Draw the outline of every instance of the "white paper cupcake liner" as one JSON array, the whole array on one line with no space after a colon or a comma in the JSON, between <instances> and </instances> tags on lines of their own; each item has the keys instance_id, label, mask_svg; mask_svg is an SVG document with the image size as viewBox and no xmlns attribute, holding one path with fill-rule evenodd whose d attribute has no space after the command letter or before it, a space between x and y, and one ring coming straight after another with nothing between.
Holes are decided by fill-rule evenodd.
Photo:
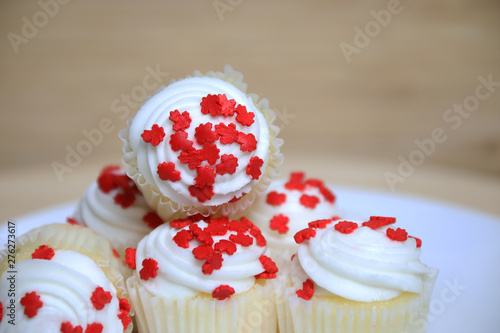
<instances>
[{"instance_id":1,"label":"white paper cupcake liner","mask_svg":"<svg viewBox=\"0 0 500 333\"><path fill-rule=\"evenodd\" d=\"M264 285L256 283L252 289L245 293L238 295L234 295L229 299L219 301L206 294L186 299L171 299L159 296L152 296L137 280L135 275L127 280L127 284L135 313L137 326L139 333L182 333L186 332L201 333L224 333L277 332L277 318L272 285L268 283Z\"/></svg>"},{"instance_id":2,"label":"white paper cupcake liner","mask_svg":"<svg viewBox=\"0 0 500 333\"><path fill-rule=\"evenodd\" d=\"M283 161L283 155L279 152L284 140L276 137L279 133L280 129L276 124L276 113L269 108L269 103L267 99L259 99L258 95L254 94L247 94L264 116L268 125L270 134L270 142L268 159L266 168L259 180L259 182L252 187L251 191L237 201L225 203L221 205L209 206L199 206L195 207L182 205L165 196L161 193L156 185L148 183L143 176L138 170L137 163L137 155L132 149L128 141L129 134L129 130L128 126L119 132L119 136L123 143L123 150L124 154L122 160L126 167L127 175L135 182L150 206L157 211L158 215L166 221L200 213L205 216L216 216L221 215L233 217L239 217L255 200L259 196L263 195L269 186L279 175ZM243 81L243 75L233 69L227 64L224 69L224 73L210 71L204 75L196 70L192 76L197 77L207 76L221 79L232 84L243 92L246 92L247 85ZM131 119L129 119L126 125L130 125Z\"/></svg>"}]
</instances>

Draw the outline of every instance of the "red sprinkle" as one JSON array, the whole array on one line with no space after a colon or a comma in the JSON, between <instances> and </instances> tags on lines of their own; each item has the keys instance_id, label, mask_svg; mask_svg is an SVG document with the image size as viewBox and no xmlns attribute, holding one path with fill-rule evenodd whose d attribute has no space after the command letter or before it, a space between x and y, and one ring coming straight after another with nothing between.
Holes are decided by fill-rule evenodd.
<instances>
[{"instance_id":1,"label":"red sprinkle","mask_svg":"<svg viewBox=\"0 0 500 333\"><path fill-rule=\"evenodd\" d=\"M232 220L231 222L227 223L228 230L236 232L245 232L249 230L249 227L245 224L236 220Z\"/></svg>"},{"instance_id":2,"label":"red sprinkle","mask_svg":"<svg viewBox=\"0 0 500 333\"><path fill-rule=\"evenodd\" d=\"M246 174L252 176L250 177L254 180L258 180L263 172L259 169L263 166L264 162L263 160L256 156L255 156L250 159L250 160L246 170Z\"/></svg>"},{"instance_id":3,"label":"red sprinkle","mask_svg":"<svg viewBox=\"0 0 500 333\"><path fill-rule=\"evenodd\" d=\"M312 228L306 228L298 232L294 235L294 239L297 244L301 244L304 240L308 240L316 236L316 230Z\"/></svg>"},{"instance_id":4,"label":"red sprinkle","mask_svg":"<svg viewBox=\"0 0 500 333\"><path fill-rule=\"evenodd\" d=\"M127 313L128 314L130 312L131 308L131 306L126 298L118 298L119 300L119 309Z\"/></svg>"},{"instance_id":5,"label":"red sprinkle","mask_svg":"<svg viewBox=\"0 0 500 333\"><path fill-rule=\"evenodd\" d=\"M213 186L205 186L202 188L193 185L189 187L189 191L192 196L197 198L198 201L202 203L212 198L214 194L213 190Z\"/></svg>"},{"instance_id":6,"label":"red sprinkle","mask_svg":"<svg viewBox=\"0 0 500 333\"><path fill-rule=\"evenodd\" d=\"M376 229L384 226L392 224L396 222L396 218L392 217L372 216L371 215L369 221L363 222L362 225L368 227L372 229Z\"/></svg>"},{"instance_id":7,"label":"red sprinkle","mask_svg":"<svg viewBox=\"0 0 500 333\"><path fill-rule=\"evenodd\" d=\"M26 293L24 297L20 299L20 303L24 306L24 314L29 318L31 318L37 315L37 313L38 309L42 307L43 303L40 299L40 298L39 294L38 296L35 291L34 291L30 293Z\"/></svg>"},{"instance_id":8,"label":"red sprinkle","mask_svg":"<svg viewBox=\"0 0 500 333\"><path fill-rule=\"evenodd\" d=\"M296 291L297 296L304 299L305 300L310 300L314 294L314 283L309 279L308 279L304 282L303 283L303 289L299 290Z\"/></svg>"},{"instance_id":9,"label":"red sprinkle","mask_svg":"<svg viewBox=\"0 0 500 333\"><path fill-rule=\"evenodd\" d=\"M41 259L50 260L55 254L54 249L46 245L40 245L32 254L32 259Z\"/></svg>"},{"instance_id":10,"label":"red sprinkle","mask_svg":"<svg viewBox=\"0 0 500 333\"><path fill-rule=\"evenodd\" d=\"M225 225L230 222L228 217L224 216L220 216L222 217L215 218L211 218L206 221L210 226L210 224Z\"/></svg>"},{"instance_id":11,"label":"red sprinkle","mask_svg":"<svg viewBox=\"0 0 500 333\"><path fill-rule=\"evenodd\" d=\"M161 180L166 181L170 181L175 182L181 180L180 172L176 170L175 169L175 164L172 162L163 162L157 166L157 172Z\"/></svg>"},{"instance_id":12,"label":"red sprinkle","mask_svg":"<svg viewBox=\"0 0 500 333\"><path fill-rule=\"evenodd\" d=\"M259 259L263 266L265 270L265 272L273 274L278 273L278 268L275 263L272 259L264 255L261 255Z\"/></svg>"},{"instance_id":13,"label":"red sprinkle","mask_svg":"<svg viewBox=\"0 0 500 333\"><path fill-rule=\"evenodd\" d=\"M236 234L232 234L229 236L229 240L237 244L239 244L245 247L251 246L253 243L253 237L250 236L240 232L239 232L235 235Z\"/></svg>"},{"instance_id":14,"label":"red sprinkle","mask_svg":"<svg viewBox=\"0 0 500 333\"><path fill-rule=\"evenodd\" d=\"M114 202L119 205L124 209L130 206L134 203L136 193L138 193L138 190L134 182L125 174L115 172L121 168L115 166L111 166L103 169L97 180L98 185L100 190L104 193L108 193L116 188L120 190L114 197Z\"/></svg>"},{"instance_id":15,"label":"red sprinkle","mask_svg":"<svg viewBox=\"0 0 500 333\"><path fill-rule=\"evenodd\" d=\"M218 96L219 100L218 102L221 106L220 114L221 114L226 117L229 117L234 115L236 102L235 100L231 99L228 100L225 94L221 94L219 95Z\"/></svg>"},{"instance_id":16,"label":"red sprinkle","mask_svg":"<svg viewBox=\"0 0 500 333\"><path fill-rule=\"evenodd\" d=\"M119 312L117 316L120 320L122 322L123 330L126 330L128 326L132 323L132 320L128 314L129 313L122 310L119 310Z\"/></svg>"},{"instance_id":17,"label":"red sprinkle","mask_svg":"<svg viewBox=\"0 0 500 333\"><path fill-rule=\"evenodd\" d=\"M182 151L177 158L178 158L181 163L184 164L188 164L188 167L192 170L196 169L197 167L201 165L202 161L206 159L203 150L198 150L193 148L186 151Z\"/></svg>"},{"instance_id":18,"label":"red sprinkle","mask_svg":"<svg viewBox=\"0 0 500 333\"><path fill-rule=\"evenodd\" d=\"M257 141L255 137L252 133L246 134L242 132L239 132L237 137L236 142L240 144L240 150L244 152L251 152L257 149Z\"/></svg>"},{"instance_id":19,"label":"red sprinkle","mask_svg":"<svg viewBox=\"0 0 500 333\"><path fill-rule=\"evenodd\" d=\"M209 245L200 245L192 250L192 252L194 256L197 260L206 260L209 255L215 252L215 250Z\"/></svg>"},{"instance_id":20,"label":"red sprinkle","mask_svg":"<svg viewBox=\"0 0 500 333\"><path fill-rule=\"evenodd\" d=\"M117 250L113 247L111 247L112 253L115 258L120 258L120 255Z\"/></svg>"},{"instance_id":21,"label":"red sprinkle","mask_svg":"<svg viewBox=\"0 0 500 333\"><path fill-rule=\"evenodd\" d=\"M288 217L282 214L278 214L280 215L273 216L271 220L270 221L270 229L278 231L278 233L283 234L287 233L289 229L288 225L289 219Z\"/></svg>"},{"instance_id":22,"label":"red sprinkle","mask_svg":"<svg viewBox=\"0 0 500 333\"><path fill-rule=\"evenodd\" d=\"M189 248L189 241L194 240L194 236L189 230L183 229L179 231L178 231L174 237L173 238L174 241L179 247L184 248Z\"/></svg>"},{"instance_id":23,"label":"red sprinkle","mask_svg":"<svg viewBox=\"0 0 500 333\"><path fill-rule=\"evenodd\" d=\"M336 201L336 196L326 187L321 187L320 189L320 193L322 194L326 201L327 201L332 204Z\"/></svg>"},{"instance_id":24,"label":"red sprinkle","mask_svg":"<svg viewBox=\"0 0 500 333\"><path fill-rule=\"evenodd\" d=\"M389 228L386 230L386 234L389 239L396 241L406 241L408 237L408 234L405 229L398 228L395 230L391 228Z\"/></svg>"},{"instance_id":25,"label":"red sprinkle","mask_svg":"<svg viewBox=\"0 0 500 333\"><path fill-rule=\"evenodd\" d=\"M254 119L255 115L253 112L247 112L247 108L243 105L239 105L236 108L237 117L235 118L237 122L244 126L250 126L254 123Z\"/></svg>"},{"instance_id":26,"label":"red sprinkle","mask_svg":"<svg viewBox=\"0 0 500 333\"><path fill-rule=\"evenodd\" d=\"M203 229L203 230L211 236L224 236L227 232L228 230L226 225L225 224L211 223L208 226Z\"/></svg>"},{"instance_id":27,"label":"red sprinkle","mask_svg":"<svg viewBox=\"0 0 500 333\"><path fill-rule=\"evenodd\" d=\"M234 108L236 103L233 99L228 100L225 94L213 95L210 94L202 98L202 102L200 103L201 109L202 114L206 114L210 113L214 117L220 115L226 116L226 117L234 115Z\"/></svg>"},{"instance_id":28,"label":"red sprinkle","mask_svg":"<svg viewBox=\"0 0 500 333\"><path fill-rule=\"evenodd\" d=\"M286 194L282 193L279 193L275 191L272 191L268 193L266 197L266 202L270 205L275 206L279 206L284 203L286 202Z\"/></svg>"},{"instance_id":29,"label":"red sprinkle","mask_svg":"<svg viewBox=\"0 0 500 333\"><path fill-rule=\"evenodd\" d=\"M216 132L212 130L213 123L208 122L204 124L200 124L195 130L195 135L194 135L197 141L200 145L202 145L206 142L214 143L217 139L218 141L218 136Z\"/></svg>"},{"instance_id":30,"label":"red sprinkle","mask_svg":"<svg viewBox=\"0 0 500 333\"><path fill-rule=\"evenodd\" d=\"M227 173L232 174L234 174L238 165L238 158L237 158L231 154L223 154L221 157L221 163L217 164L216 167L216 172L221 175L223 175Z\"/></svg>"},{"instance_id":31,"label":"red sprinkle","mask_svg":"<svg viewBox=\"0 0 500 333\"><path fill-rule=\"evenodd\" d=\"M237 131L236 126L233 122L228 125L224 124L225 123L221 123L214 126L215 130L219 138L221 144L231 144L237 140L238 136L238 129Z\"/></svg>"},{"instance_id":32,"label":"red sprinkle","mask_svg":"<svg viewBox=\"0 0 500 333\"><path fill-rule=\"evenodd\" d=\"M106 304L110 303L112 299L112 295L109 291L105 291L102 287L97 287L92 294L91 298L90 299L93 305L96 310L102 310L105 306Z\"/></svg>"},{"instance_id":33,"label":"red sprinkle","mask_svg":"<svg viewBox=\"0 0 500 333\"><path fill-rule=\"evenodd\" d=\"M178 219L169 222L170 227L175 228L176 228L180 229L185 227L192 223L192 221L188 219Z\"/></svg>"},{"instance_id":34,"label":"red sprinkle","mask_svg":"<svg viewBox=\"0 0 500 333\"><path fill-rule=\"evenodd\" d=\"M154 124L151 130L144 130L143 134L141 136L146 143L150 143L154 146L156 146L161 142L163 141L165 134L163 127L161 127L156 124Z\"/></svg>"},{"instance_id":35,"label":"red sprinkle","mask_svg":"<svg viewBox=\"0 0 500 333\"><path fill-rule=\"evenodd\" d=\"M308 224L309 227L319 229L324 229L326 228L328 224L332 223L332 220L330 219L320 219L322 220L318 220L310 222Z\"/></svg>"},{"instance_id":36,"label":"red sprinkle","mask_svg":"<svg viewBox=\"0 0 500 333\"><path fill-rule=\"evenodd\" d=\"M74 225L78 225L81 223L78 223L78 221L76 219L69 217L68 216L66 220L68 224Z\"/></svg>"},{"instance_id":37,"label":"red sprinkle","mask_svg":"<svg viewBox=\"0 0 500 333\"><path fill-rule=\"evenodd\" d=\"M224 252L230 255L234 254L237 250L237 248L236 244L231 241L223 239L222 239L215 243L214 246L214 250L224 253Z\"/></svg>"},{"instance_id":38,"label":"red sprinkle","mask_svg":"<svg viewBox=\"0 0 500 333\"><path fill-rule=\"evenodd\" d=\"M63 333L81 333L83 332L83 328L79 325L73 327L71 323L69 321L67 322L63 322L60 327L60 332Z\"/></svg>"},{"instance_id":39,"label":"red sprinkle","mask_svg":"<svg viewBox=\"0 0 500 333\"><path fill-rule=\"evenodd\" d=\"M152 211L151 211L147 213L142 217L142 221L148 225L151 229L155 229L157 227L163 224L164 222L158 215L156 212Z\"/></svg>"},{"instance_id":40,"label":"red sprinkle","mask_svg":"<svg viewBox=\"0 0 500 333\"><path fill-rule=\"evenodd\" d=\"M311 195L303 194L300 198L300 204L307 208L309 208L314 209L319 202L320 202L319 198L313 195Z\"/></svg>"},{"instance_id":41,"label":"red sprinkle","mask_svg":"<svg viewBox=\"0 0 500 333\"><path fill-rule=\"evenodd\" d=\"M3 318L3 305L1 301L0 304L0 324Z\"/></svg>"},{"instance_id":42,"label":"red sprinkle","mask_svg":"<svg viewBox=\"0 0 500 333\"><path fill-rule=\"evenodd\" d=\"M335 229L336 230L344 234L349 234L353 232L354 230L358 228L358 224L354 222L346 221L339 221L341 222L337 222L334 227Z\"/></svg>"},{"instance_id":43,"label":"red sprinkle","mask_svg":"<svg viewBox=\"0 0 500 333\"><path fill-rule=\"evenodd\" d=\"M198 176L194 179L196 188L197 187L202 188L206 186L211 186L214 184L216 175L215 171L212 167L208 166L204 166L202 167L198 167L197 170L197 174Z\"/></svg>"},{"instance_id":44,"label":"red sprinkle","mask_svg":"<svg viewBox=\"0 0 500 333\"><path fill-rule=\"evenodd\" d=\"M207 160L210 165L214 165L217 161L219 159L219 155L220 149L218 149L216 145L208 142L205 142L201 151L201 156L203 160Z\"/></svg>"},{"instance_id":45,"label":"red sprinkle","mask_svg":"<svg viewBox=\"0 0 500 333\"><path fill-rule=\"evenodd\" d=\"M103 327L103 325L99 323L94 323L87 325L85 332L86 333L102 333Z\"/></svg>"},{"instance_id":46,"label":"red sprinkle","mask_svg":"<svg viewBox=\"0 0 500 333\"><path fill-rule=\"evenodd\" d=\"M98 185L101 191L105 193L109 193L109 192L117 187L115 180L116 173L113 172L116 171L120 170L120 167L116 166L108 166L103 169L100 174L97 180Z\"/></svg>"},{"instance_id":47,"label":"red sprinkle","mask_svg":"<svg viewBox=\"0 0 500 333\"><path fill-rule=\"evenodd\" d=\"M414 238L416 241L416 247L419 248L420 248L422 244L422 240L419 238L413 236L409 236L407 237Z\"/></svg>"},{"instance_id":48,"label":"red sprinkle","mask_svg":"<svg viewBox=\"0 0 500 333\"><path fill-rule=\"evenodd\" d=\"M136 268L136 249L131 248L127 248L125 251L125 262L129 268L135 270Z\"/></svg>"},{"instance_id":49,"label":"red sprinkle","mask_svg":"<svg viewBox=\"0 0 500 333\"><path fill-rule=\"evenodd\" d=\"M256 277L254 278L259 279L272 279L276 278L276 274L275 273L271 273L263 272L254 276Z\"/></svg>"},{"instance_id":50,"label":"red sprinkle","mask_svg":"<svg viewBox=\"0 0 500 333\"><path fill-rule=\"evenodd\" d=\"M206 261L202 266L202 272L206 275L210 275L215 270L221 269L222 265L223 259L221 254L217 252L214 251L214 252L208 255L206 259Z\"/></svg>"},{"instance_id":51,"label":"red sprinkle","mask_svg":"<svg viewBox=\"0 0 500 333\"><path fill-rule=\"evenodd\" d=\"M223 300L228 298L235 293L235 290L231 287L228 285L220 285L219 287L215 288L213 292L212 293L212 297L217 299L219 300Z\"/></svg>"},{"instance_id":52,"label":"red sprinkle","mask_svg":"<svg viewBox=\"0 0 500 333\"><path fill-rule=\"evenodd\" d=\"M154 259L150 258L142 260L142 264L143 268L139 271L140 278L143 280L148 280L151 278L155 278L157 275L158 267L158 263Z\"/></svg>"},{"instance_id":53,"label":"red sprinkle","mask_svg":"<svg viewBox=\"0 0 500 333\"><path fill-rule=\"evenodd\" d=\"M297 190L302 191L304 190L306 186L304 182L303 181L304 177L304 173L302 172L292 172L289 180L286 184L285 182L285 188L286 188L290 190Z\"/></svg>"},{"instance_id":54,"label":"red sprinkle","mask_svg":"<svg viewBox=\"0 0 500 333\"><path fill-rule=\"evenodd\" d=\"M179 131L184 130L190 127L191 119L189 112L185 111L182 114L177 110L170 112L170 116L169 118L173 123L174 121L173 130L175 131Z\"/></svg>"},{"instance_id":55,"label":"red sprinkle","mask_svg":"<svg viewBox=\"0 0 500 333\"><path fill-rule=\"evenodd\" d=\"M174 132L170 137L170 139L169 143L171 147L172 150L176 152L177 151L181 150L183 151L187 151L193 148L193 146L194 142L188 139L188 133L184 131Z\"/></svg>"}]
</instances>

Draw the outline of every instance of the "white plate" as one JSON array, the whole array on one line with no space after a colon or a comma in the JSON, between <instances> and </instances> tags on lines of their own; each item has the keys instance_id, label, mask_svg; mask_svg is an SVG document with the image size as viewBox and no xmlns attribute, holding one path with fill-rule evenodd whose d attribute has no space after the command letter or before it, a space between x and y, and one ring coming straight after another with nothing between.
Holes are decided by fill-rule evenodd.
<instances>
[{"instance_id":1,"label":"white plate","mask_svg":"<svg viewBox=\"0 0 500 333\"><path fill-rule=\"evenodd\" d=\"M345 217L356 218L364 218L370 215L391 216L397 217L398 226L405 228L410 234L423 239L421 261L439 269L440 273L434 290L429 313L428 333L455 332L479 332L483 333L500 332L500 219L489 215L426 199L351 188L336 188L337 202ZM37 226L54 222L65 222L68 215L73 211L75 203L68 203L10 220L16 222L17 235ZM3 222L0 231L0 238L3 242L7 240L7 222Z\"/></svg>"}]
</instances>

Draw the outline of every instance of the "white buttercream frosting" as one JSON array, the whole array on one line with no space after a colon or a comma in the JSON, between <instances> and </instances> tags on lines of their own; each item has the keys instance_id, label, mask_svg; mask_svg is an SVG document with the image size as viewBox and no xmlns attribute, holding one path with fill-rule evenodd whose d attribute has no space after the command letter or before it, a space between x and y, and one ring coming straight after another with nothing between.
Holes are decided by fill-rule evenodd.
<instances>
[{"instance_id":1,"label":"white buttercream frosting","mask_svg":"<svg viewBox=\"0 0 500 333\"><path fill-rule=\"evenodd\" d=\"M251 98L230 83L214 77L191 77L174 82L149 99L141 108L135 116L129 127L128 141L132 150L137 156L137 167L147 183L153 184L160 193L173 201L186 206L210 206L224 204L249 192L260 179L253 179L246 171L252 157L257 157L264 162L260 169L263 174L267 164L270 144L270 132L264 116L254 104ZM212 123L212 130L219 124L234 124L237 131L246 134L252 134L257 141L256 149L250 152L241 151L238 143L223 144L219 141L213 142L220 151L219 156L231 154L238 159L238 165L234 173L221 175L217 173L213 187L213 196L209 199L202 202L191 194L189 188L194 185L198 170L189 168L188 164L183 164L178 158L181 152L173 150L170 143L171 135L175 133L173 126L174 122L169 119L170 113L177 110L181 113L187 111L191 119L189 126L185 130L195 149L203 149L202 145L198 143L195 137L195 129L202 124ZM229 117L218 115L202 114L200 104L203 98L209 95L225 94L228 100L234 100L236 104L245 106L247 111L254 114L254 122L249 126L244 126L234 119L236 115ZM161 180L157 171L159 164L164 162L173 163L176 171L180 172L180 181ZM145 130L151 130L154 124L163 128L165 135L164 139L156 146L144 141L141 136ZM200 166L207 166L209 161L203 161ZM214 169L216 164L211 164ZM220 157L216 163L220 163Z\"/></svg>"},{"instance_id":2,"label":"white buttercream frosting","mask_svg":"<svg viewBox=\"0 0 500 333\"><path fill-rule=\"evenodd\" d=\"M152 295L158 295L170 298L180 298L191 297L203 293L211 294L216 288L222 285L227 285L234 289L235 295L247 291L255 285L256 275L265 272L260 258L266 250L266 246L259 245L255 237L250 235L248 231L244 232L245 235L252 238L252 245L248 246L236 245L236 251L232 254L222 253L223 260L220 269L216 269L210 274L204 274L202 267L206 260L197 260L193 254L193 249L203 244L196 239L190 240L188 249L180 247L173 239L180 230L189 231L189 225L181 229L171 227L169 224L164 224L154 230L139 243L136 251L137 279L148 291ZM157 262L158 269L156 277L145 280L139 278L142 262L150 257ZM214 244L222 240L230 240L231 235L236 235L237 231L228 231L222 236L212 236ZM202 229L208 226L206 222L201 221L194 223Z\"/></svg>"},{"instance_id":3,"label":"white buttercream frosting","mask_svg":"<svg viewBox=\"0 0 500 333\"><path fill-rule=\"evenodd\" d=\"M292 271L292 279L296 288L301 290L303 281L308 278L314 282L314 295L336 295L355 301L368 302L388 300L396 297L405 292L421 293L423 286L423 277L430 272L430 268L419 261L421 251L414 238L409 237L404 241L397 241L389 239L385 231L393 225L373 229L364 227L360 226L351 233L342 233L336 230L333 226L326 229L316 229L316 235L312 238L303 242L299 245L297 255L293 258Z\"/></svg>"},{"instance_id":4,"label":"white buttercream frosting","mask_svg":"<svg viewBox=\"0 0 500 333\"><path fill-rule=\"evenodd\" d=\"M14 287L16 312L15 317L15 325L9 324L10 318L6 310L10 300L7 292L10 284L9 277L12 273L5 271L0 282L0 290L4 291L0 296L4 308L2 321L0 323L0 332L60 332L62 323L69 322L74 327L80 325L84 332L88 325L96 323L101 324L103 328L102 332L124 332L123 324L118 317L120 308L115 287L110 283L101 269L89 258L74 251L62 250L57 250L51 260L39 259L30 259L21 261L16 264L16 287ZM30 318L24 313L25 306L21 304L21 299L28 293L34 292L39 296L42 304L37 310L36 315ZM101 310L96 310L91 300L93 293L98 286L111 294L112 298Z\"/></svg>"}]
</instances>

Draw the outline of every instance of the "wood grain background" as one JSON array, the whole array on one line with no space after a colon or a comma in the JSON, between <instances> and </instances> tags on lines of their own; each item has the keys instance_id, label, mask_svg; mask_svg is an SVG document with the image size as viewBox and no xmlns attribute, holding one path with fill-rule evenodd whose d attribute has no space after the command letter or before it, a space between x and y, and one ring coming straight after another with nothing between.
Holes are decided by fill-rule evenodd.
<instances>
[{"instance_id":1,"label":"wood grain background","mask_svg":"<svg viewBox=\"0 0 500 333\"><path fill-rule=\"evenodd\" d=\"M116 134L154 89L172 79L186 76L194 71L222 70L227 63L244 74L249 91L269 99L271 107L278 112L286 160L283 172L300 169L338 184L428 196L500 215L500 3L496 1L362 1L232 0L208 1L56 0L5 0L0 3L0 180L2 184L0 218L5 219L58 202L77 199L103 166L121 162L121 144ZM391 187L387 180L388 172L402 177ZM414 170L401 173L403 161L409 161ZM54 164L67 166L64 171L54 172ZM86 152L75 158L69 151ZM87 135L95 140L89 147Z\"/></svg>"}]
</instances>

